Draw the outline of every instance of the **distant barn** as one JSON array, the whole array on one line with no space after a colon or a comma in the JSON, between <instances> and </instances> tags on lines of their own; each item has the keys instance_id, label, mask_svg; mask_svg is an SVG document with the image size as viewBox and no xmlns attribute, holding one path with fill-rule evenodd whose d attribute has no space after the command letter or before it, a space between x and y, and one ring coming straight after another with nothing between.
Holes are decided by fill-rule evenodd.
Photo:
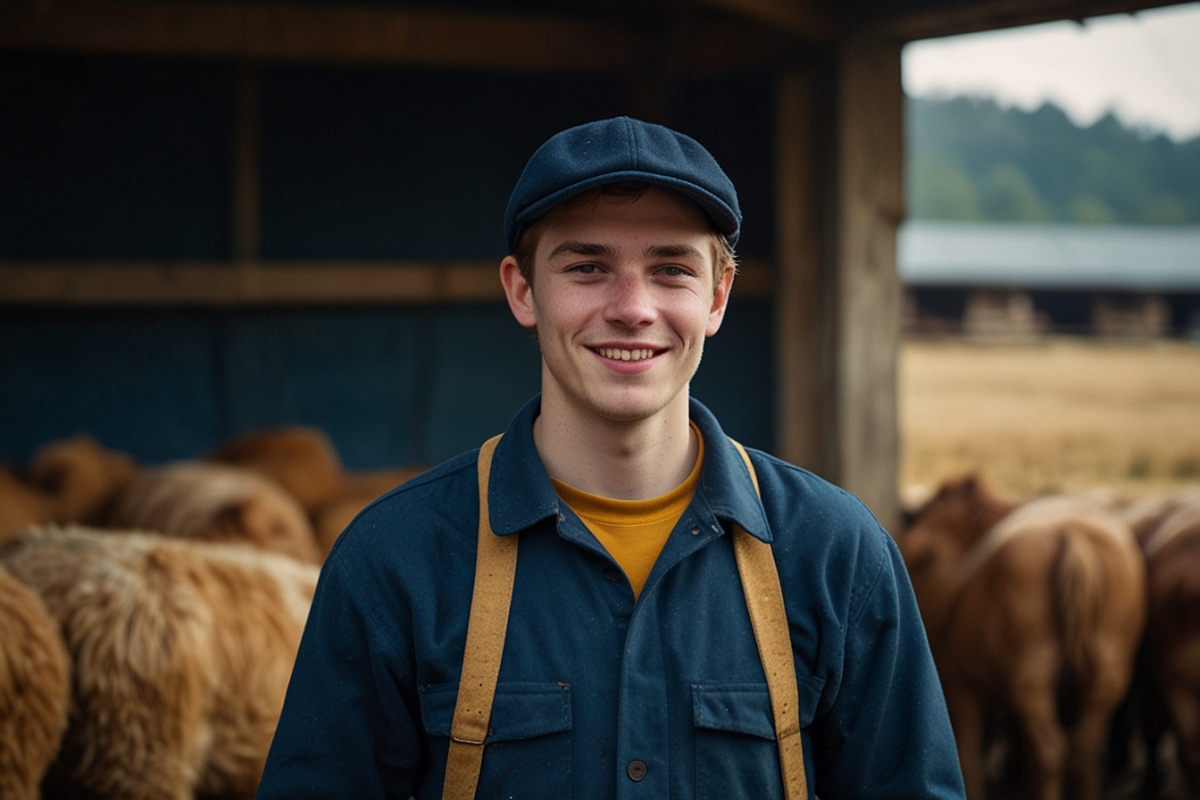
<instances>
[{"instance_id":1,"label":"distant barn","mask_svg":"<svg viewBox=\"0 0 1200 800\"><path fill-rule=\"evenodd\" d=\"M1117 337L1179 337L1200 341L1200 227L990 223L913 221L900 226L896 263L905 289L904 328L911 333L960 333L976 336L1021 336L1062 333Z\"/></svg>"}]
</instances>

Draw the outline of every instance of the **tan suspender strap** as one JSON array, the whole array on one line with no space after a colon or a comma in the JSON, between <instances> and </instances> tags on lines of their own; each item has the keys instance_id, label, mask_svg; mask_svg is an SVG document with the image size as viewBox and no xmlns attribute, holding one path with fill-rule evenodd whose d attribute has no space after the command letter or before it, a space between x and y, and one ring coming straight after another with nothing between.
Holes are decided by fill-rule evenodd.
<instances>
[{"instance_id":1,"label":"tan suspender strap","mask_svg":"<svg viewBox=\"0 0 1200 800\"><path fill-rule=\"evenodd\" d=\"M733 543L739 573L760 657L766 676L773 714L786 800L801 800L808 797L807 784L800 731L798 686L786 612L778 573L770 545L752 536L739 526L734 526ZM747 453L740 443L731 440L744 460L757 492L759 488L756 474Z\"/></svg>"},{"instance_id":2,"label":"tan suspender strap","mask_svg":"<svg viewBox=\"0 0 1200 800\"><path fill-rule=\"evenodd\" d=\"M475 796L509 616L517 556L517 535L499 537L491 531L487 499L492 455L500 435L485 442L477 458L480 501L477 562L461 677L452 726L442 800L472 800ZM805 800L808 796L799 720L799 698L786 612L776 566L770 546L735 525L732 541L754 635L766 676L773 713L786 800ZM731 440L742 456L757 491L757 475L743 446Z\"/></svg>"},{"instance_id":3,"label":"tan suspender strap","mask_svg":"<svg viewBox=\"0 0 1200 800\"><path fill-rule=\"evenodd\" d=\"M506 633L517 559L517 535L499 536L493 533L488 512L488 486L492 456L500 435L483 443L478 459L479 507L478 547L475 579L469 616L463 665L452 725L443 795L444 800L472 800L475 796Z\"/></svg>"}]
</instances>

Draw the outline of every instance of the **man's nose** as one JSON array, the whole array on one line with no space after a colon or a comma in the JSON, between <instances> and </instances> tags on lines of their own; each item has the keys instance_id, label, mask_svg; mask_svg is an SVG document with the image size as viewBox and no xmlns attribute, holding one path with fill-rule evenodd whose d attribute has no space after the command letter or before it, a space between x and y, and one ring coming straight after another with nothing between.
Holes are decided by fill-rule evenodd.
<instances>
[{"instance_id":1,"label":"man's nose","mask_svg":"<svg viewBox=\"0 0 1200 800\"><path fill-rule=\"evenodd\" d=\"M612 292L606 311L606 319L610 322L633 326L646 325L652 323L657 313L653 300L653 288L643 276L635 274L618 275L612 286Z\"/></svg>"}]
</instances>

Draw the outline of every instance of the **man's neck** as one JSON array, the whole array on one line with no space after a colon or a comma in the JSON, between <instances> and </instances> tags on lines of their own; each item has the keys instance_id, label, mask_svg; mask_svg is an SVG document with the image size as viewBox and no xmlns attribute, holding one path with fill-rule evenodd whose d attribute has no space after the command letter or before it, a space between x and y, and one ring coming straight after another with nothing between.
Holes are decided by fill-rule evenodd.
<instances>
[{"instance_id":1,"label":"man's neck","mask_svg":"<svg viewBox=\"0 0 1200 800\"><path fill-rule=\"evenodd\" d=\"M582 491L614 499L636 500L661 496L680 485L690 473L698 455L698 444L689 424L687 397L685 393L653 417L632 422L616 422L581 413L565 404L543 395L541 414L534 422L534 441L547 472L552 477Z\"/></svg>"}]
</instances>

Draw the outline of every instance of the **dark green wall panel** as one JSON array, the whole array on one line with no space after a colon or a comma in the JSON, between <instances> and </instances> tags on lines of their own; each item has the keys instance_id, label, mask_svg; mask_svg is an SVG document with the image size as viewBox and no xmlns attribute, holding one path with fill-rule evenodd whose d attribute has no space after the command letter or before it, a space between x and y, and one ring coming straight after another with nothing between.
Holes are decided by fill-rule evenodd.
<instances>
[{"instance_id":1,"label":"dark green wall panel","mask_svg":"<svg viewBox=\"0 0 1200 800\"><path fill-rule=\"evenodd\" d=\"M186 314L171 315L37 314L8 312L0 323L0 462L21 463L42 443L87 431L109 447L127 451L153 462L192 456L222 432L214 399L216 354L212 326L201 316Z\"/></svg>"},{"instance_id":2,"label":"dark green wall panel","mask_svg":"<svg viewBox=\"0 0 1200 800\"><path fill-rule=\"evenodd\" d=\"M0 64L0 258L228 258L231 250L231 170L233 83L230 67L210 62L142 59L2 55Z\"/></svg>"},{"instance_id":3,"label":"dark green wall panel","mask_svg":"<svg viewBox=\"0 0 1200 800\"><path fill-rule=\"evenodd\" d=\"M620 113L624 86L615 80L367 68L292 68L266 68L262 74L262 253L269 258L471 258L504 256L502 220L508 195L531 152L553 132L577 123Z\"/></svg>"}]
</instances>

